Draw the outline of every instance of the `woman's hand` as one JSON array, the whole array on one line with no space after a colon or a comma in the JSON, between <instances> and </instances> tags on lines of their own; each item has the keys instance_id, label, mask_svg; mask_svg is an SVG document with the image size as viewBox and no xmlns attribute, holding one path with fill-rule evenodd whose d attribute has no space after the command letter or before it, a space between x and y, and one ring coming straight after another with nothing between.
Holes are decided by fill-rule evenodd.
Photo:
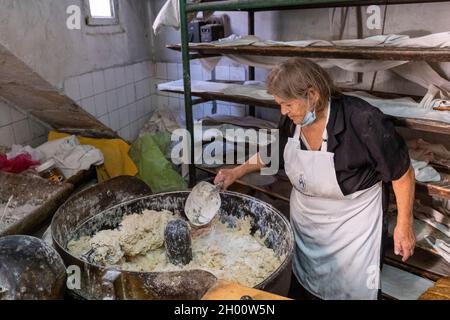
<instances>
[{"instance_id":1,"label":"woman's hand","mask_svg":"<svg viewBox=\"0 0 450 320\"><path fill-rule=\"evenodd\" d=\"M394 230L393 239L394 237L394 254L402 256L402 261L405 262L408 258L414 254L415 242L416 242L413 228L411 224L397 224Z\"/></svg>"},{"instance_id":2,"label":"woman's hand","mask_svg":"<svg viewBox=\"0 0 450 320\"><path fill-rule=\"evenodd\" d=\"M411 166L408 170L400 179L392 181L394 191L396 198L398 215L397 216L397 224L394 230L394 251L396 255L401 255L403 263L414 253L415 241L415 237L413 227L414 216L413 215L413 208L415 189L415 177L413 168Z\"/></svg>"},{"instance_id":3,"label":"woman's hand","mask_svg":"<svg viewBox=\"0 0 450 320\"><path fill-rule=\"evenodd\" d=\"M214 180L214 184L219 184L217 183L223 182L223 189L225 190L238 179L240 178L239 167L237 167L233 169L220 169Z\"/></svg>"},{"instance_id":4,"label":"woman's hand","mask_svg":"<svg viewBox=\"0 0 450 320\"><path fill-rule=\"evenodd\" d=\"M261 160L259 153L254 154L249 160L242 164L232 169L221 169L218 173L214 180L214 184L217 184L223 182L223 189L225 190L238 179L243 176L249 173L261 170L265 165Z\"/></svg>"}]
</instances>

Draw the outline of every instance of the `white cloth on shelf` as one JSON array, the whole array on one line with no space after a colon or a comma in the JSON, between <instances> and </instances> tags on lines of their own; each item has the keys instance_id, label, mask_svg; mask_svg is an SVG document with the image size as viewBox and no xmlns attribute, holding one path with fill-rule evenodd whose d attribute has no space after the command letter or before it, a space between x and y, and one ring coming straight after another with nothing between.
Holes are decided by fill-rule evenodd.
<instances>
[{"instance_id":1,"label":"white cloth on shelf","mask_svg":"<svg viewBox=\"0 0 450 320\"><path fill-rule=\"evenodd\" d=\"M367 60L345 59L311 59L322 67L327 69L337 67L344 70L354 72L369 72L384 71L392 69L394 71L396 67L411 63L407 61L387 61Z\"/></svg>"},{"instance_id":2,"label":"white cloth on shelf","mask_svg":"<svg viewBox=\"0 0 450 320\"><path fill-rule=\"evenodd\" d=\"M153 24L153 28L154 34L158 34L162 27L172 27L178 30L181 24L180 17L180 11L179 0L167 0L159 12ZM189 13L188 16L188 21L190 21L196 17L197 13ZM201 2L201 0L191 0L187 2L196 3ZM206 18L213 14L210 12L206 12L205 15Z\"/></svg>"},{"instance_id":3,"label":"white cloth on shelf","mask_svg":"<svg viewBox=\"0 0 450 320\"><path fill-rule=\"evenodd\" d=\"M259 46L293 46L297 47L318 46L384 46L403 46L402 42L410 37L403 35L389 34L391 35L378 35L369 37L362 39L349 39L329 41L323 40L311 40L289 41L284 42L280 41L267 40L256 42L252 45ZM450 32L447 38L450 39Z\"/></svg>"},{"instance_id":4,"label":"white cloth on shelf","mask_svg":"<svg viewBox=\"0 0 450 320\"><path fill-rule=\"evenodd\" d=\"M353 92L347 92L344 94L359 97L378 108L384 113L392 116L410 118L425 119L450 123L450 111L438 111L426 108L421 108L419 103L408 97L395 99L382 99L361 91L355 91ZM239 96L249 97L267 101L273 101L273 96L267 93L265 86L259 85L243 85L227 83L220 83L205 81L193 80L191 84L192 93L207 92L222 93ZM182 79L175 81L164 83L158 85L158 90L169 90L184 91L184 87Z\"/></svg>"},{"instance_id":5,"label":"white cloth on shelf","mask_svg":"<svg viewBox=\"0 0 450 320\"><path fill-rule=\"evenodd\" d=\"M60 168L66 178L69 178L80 171L89 169L91 165L98 165L103 164L104 160L102 152L98 149L88 145L81 145L76 136L70 136L68 137L48 142L38 147L37 150L45 155L46 160L54 159L58 168Z\"/></svg>"},{"instance_id":6,"label":"white cloth on shelf","mask_svg":"<svg viewBox=\"0 0 450 320\"><path fill-rule=\"evenodd\" d=\"M436 251L439 255L449 263L450 263L450 244L443 241L444 240L438 239L431 239L428 237L425 238L428 242ZM435 240L434 242L432 241Z\"/></svg>"},{"instance_id":7,"label":"white cloth on shelf","mask_svg":"<svg viewBox=\"0 0 450 320\"><path fill-rule=\"evenodd\" d=\"M419 85L428 90L426 94L419 105L422 108L430 110L438 106L446 106L450 105L450 82L442 77L425 62L391 61L362 60L342 59L311 59L324 68L328 68L337 67L347 71L356 72L371 72L391 70L403 78ZM287 59L283 57L257 56L249 55L225 55L229 58L239 63L264 68L272 68L277 64Z\"/></svg>"},{"instance_id":8,"label":"white cloth on shelf","mask_svg":"<svg viewBox=\"0 0 450 320\"><path fill-rule=\"evenodd\" d=\"M384 113L393 116L407 118L411 118L424 119L450 123L450 111L438 111L425 108L421 108L419 103L408 97L392 99L382 99L374 96L366 92L358 91L354 91L352 92L346 92L344 94L358 97L366 101L372 105L380 109Z\"/></svg>"},{"instance_id":9,"label":"white cloth on shelf","mask_svg":"<svg viewBox=\"0 0 450 320\"><path fill-rule=\"evenodd\" d=\"M175 115L171 112L169 108L165 108L164 106L160 106L152 115L150 119L147 122L142 128L139 133L139 138L148 133L166 132L171 133L177 129L178 129L184 126Z\"/></svg>"},{"instance_id":10,"label":"white cloth on shelf","mask_svg":"<svg viewBox=\"0 0 450 320\"><path fill-rule=\"evenodd\" d=\"M400 76L429 90L419 105L422 108L431 110L434 106L450 106L450 81L442 77L426 62L364 60L352 59L311 59L325 68L337 67L347 71L356 72L371 72L391 70ZM206 44L212 46L238 46L242 45L263 46L293 46L297 47L320 46L368 46L379 47L446 48L450 47L450 32L441 32L411 39L409 36L392 34L386 35L378 35L361 39L350 39L330 41L326 40L309 40L287 41L260 40L254 36L246 36L240 37L235 35ZM281 57L253 55L227 54L228 58L239 63L262 68L271 68L288 58ZM201 63L207 66L210 71L221 59L215 58L214 60L205 61Z\"/></svg>"},{"instance_id":11,"label":"white cloth on shelf","mask_svg":"<svg viewBox=\"0 0 450 320\"><path fill-rule=\"evenodd\" d=\"M437 88L435 85L431 84L430 85L427 92L421 101L419 105L420 107L425 109L432 110L437 107L449 107L450 105L450 95L448 91L441 89Z\"/></svg>"},{"instance_id":12,"label":"white cloth on shelf","mask_svg":"<svg viewBox=\"0 0 450 320\"><path fill-rule=\"evenodd\" d=\"M417 181L424 182L438 182L442 179L440 175L433 167L429 166L427 162L423 161L418 161L411 159L411 164L414 169L415 173L415 177Z\"/></svg>"},{"instance_id":13,"label":"white cloth on shelf","mask_svg":"<svg viewBox=\"0 0 450 320\"><path fill-rule=\"evenodd\" d=\"M209 92L229 94L240 96L249 97L269 101L273 100L273 96L267 93L266 88L261 86L255 85L243 85L228 83L222 83L205 81L197 80L191 80L191 91L194 93ZM174 81L160 84L158 86L158 90L169 90L184 91L184 87L183 80Z\"/></svg>"},{"instance_id":14,"label":"white cloth on shelf","mask_svg":"<svg viewBox=\"0 0 450 320\"><path fill-rule=\"evenodd\" d=\"M430 84L434 85L439 88L450 91L450 81L441 77L428 63L421 61L415 61L417 62L412 62L398 66L391 70L404 78L421 86L424 88L429 89Z\"/></svg>"},{"instance_id":15,"label":"white cloth on shelf","mask_svg":"<svg viewBox=\"0 0 450 320\"><path fill-rule=\"evenodd\" d=\"M155 34L158 34L160 29L164 26L172 27L178 30L180 26L180 15L179 0L168 0L163 6L159 12L153 24L153 30Z\"/></svg>"},{"instance_id":16,"label":"white cloth on shelf","mask_svg":"<svg viewBox=\"0 0 450 320\"><path fill-rule=\"evenodd\" d=\"M383 47L410 47L419 48L423 47L428 48L443 48L450 47L450 32L442 32L414 38L404 35L391 34L385 35L377 35L359 39L327 40L312 39L308 40L281 41L269 40L261 40L257 37L253 35L243 36L232 35L226 38L211 42L206 44L204 43L201 45L220 46L237 46L241 45L264 46L292 46L297 47L320 46L347 46L372 47L376 46ZM195 46L197 44L191 44Z\"/></svg>"}]
</instances>

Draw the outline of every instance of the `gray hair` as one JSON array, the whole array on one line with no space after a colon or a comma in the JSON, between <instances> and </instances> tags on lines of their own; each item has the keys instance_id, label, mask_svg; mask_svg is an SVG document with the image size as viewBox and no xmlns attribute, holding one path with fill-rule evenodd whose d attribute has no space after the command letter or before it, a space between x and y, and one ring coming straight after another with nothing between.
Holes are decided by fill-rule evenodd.
<instances>
[{"instance_id":1,"label":"gray hair","mask_svg":"<svg viewBox=\"0 0 450 320\"><path fill-rule=\"evenodd\" d=\"M297 58L291 58L279 64L272 69L267 78L267 85L268 93L274 95L278 96L284 99L306 99L309 89L315 89L319 94L319 102L316 110L320 110L326 106L328 101L332 95L338 92L329 75L322 67L310 60L296 57Z\"/></svg>"}]
</instances>

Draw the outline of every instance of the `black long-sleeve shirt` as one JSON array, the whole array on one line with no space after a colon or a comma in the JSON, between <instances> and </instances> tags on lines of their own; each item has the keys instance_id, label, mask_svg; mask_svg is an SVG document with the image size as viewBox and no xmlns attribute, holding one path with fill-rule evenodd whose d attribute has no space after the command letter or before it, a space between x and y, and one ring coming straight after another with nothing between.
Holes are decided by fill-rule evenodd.
<instances>
[{"instance_id":1,"label":"black long-sleeve shirt","mask_svg":"<svg viewBox=\"0 0 450 320\"><path fill-rule=\"evenodd\" d=\"M328 137L328 151L334 153L334 161L337 179L339 185L344 195L352 194L357 191L366 189L381 181L388 182L398 179L404 175L410 166L410 160L406 144L402 137L397 133L390 118L362 99L342 94L338 94L331 99L330 117L327 125ZM295 125L288 117L282 116L280 123L280 166L284 167L283 152L288 139L294 135ZM302 149L307 150L302 141Z\"/></svg>"}]
</instances>

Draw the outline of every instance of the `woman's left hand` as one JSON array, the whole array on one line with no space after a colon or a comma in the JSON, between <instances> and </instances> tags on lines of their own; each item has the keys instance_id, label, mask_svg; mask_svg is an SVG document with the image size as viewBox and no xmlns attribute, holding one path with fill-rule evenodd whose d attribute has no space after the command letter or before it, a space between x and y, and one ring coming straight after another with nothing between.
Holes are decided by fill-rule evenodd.
<instances>
[{"instance_id":1,"label":"woman's left hand","mask_svg":"<svg viewBox=\"0 0 450 320\"><path fill-rule=\"evenodd\" d=\"M393 239L394 237L394 251L396 255L401 255L403 262L407 261L409 257L411 257L414 253L415 243L416 241L414 231L412 225L400 225L398 223L394 230Z\"/></svg>"}]
</instances>

